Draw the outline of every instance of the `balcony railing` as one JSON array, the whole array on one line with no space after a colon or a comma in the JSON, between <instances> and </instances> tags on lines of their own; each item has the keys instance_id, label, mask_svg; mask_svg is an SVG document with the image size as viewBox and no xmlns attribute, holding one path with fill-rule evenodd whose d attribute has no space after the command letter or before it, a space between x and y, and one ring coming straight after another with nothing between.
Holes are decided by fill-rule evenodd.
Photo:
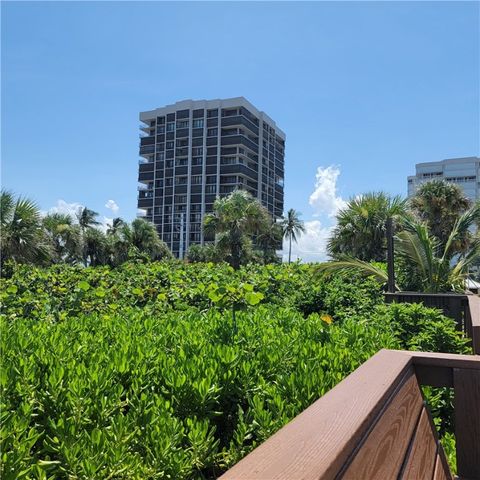
<instances>
[{"instance_id":1,"label":"balcony railing","mask_svg":"<svg viewBox=\"0 0 480 480\"><path fill-rule=\"evenodd\" d=\"M274 480L364 479L375 480L398 479L453 479L420 387L424 385L453 388L458 479L480 479L480 356L381 350L331 390L223 475L220 480Z\"/></svg>"}]
</instances>

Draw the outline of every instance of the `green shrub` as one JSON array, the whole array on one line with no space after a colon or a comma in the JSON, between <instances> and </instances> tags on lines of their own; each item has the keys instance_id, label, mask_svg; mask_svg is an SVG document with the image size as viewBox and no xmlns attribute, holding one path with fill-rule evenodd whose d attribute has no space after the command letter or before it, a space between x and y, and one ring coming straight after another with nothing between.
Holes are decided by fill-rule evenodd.
<instances>
[{"instance_id":1,"label":"green shrub","mask_svg":"<svg viewBox=\"0 0 480 480\"><path fill-rule=\"evenodd\" d=\"M136 309L125 309L121 314L95 314L66 318L61 322L41 322L31 319L3 320L2 351L2 478L32 478L41 470L53 478L187 478L214 477L272 434L382 347L395 348L399 343L390 332L378 333L374 325L361 325L354 321L328 325L317 314L306 318L287 308L260 307L238 313L238 333L235 337L225 336L225 328L232 322L214 310L204 314L194 310L147 315Z\"/></svg>"},{"instance_id":2,"label":"green shrub","mask_svg":"<svg viewBox=\"0 0 480 480\"><path fill-rule=\"evenodd\" d=\"M381 348L441 351L464 353L470 351L451 319L421 305L383 304L383 294L376 281L342 275L318 282L310 265L249 265L236 271L226 264L166 262L128 263L114 269L106 267L88 268L59 265L47 269L12 265L11 278L0 280L0 300L2 304L0 385L1 389L1 478L113 478L117 479L172 478L215 478L317 399ZM440 433L451 443L451 398L446 390L425 390Z\"/></svg>"},{"instance_id":3,"label":"green shrub","mask_svg":"<svg viewBox=\"0 0 480 480\"><path fill-rule=\"evenodd\" d=\"M454 320L444 316L440 310L426 307L421 304L414 304L392 303L393 304L376 306L375 315L382 317L390 324L396 337L400 340L402 349L411 350L462 354L471 353L471 349L468 345L469 340L464 337L462 333L456 330L456 324Z\"/></svg>"}]
</instances>

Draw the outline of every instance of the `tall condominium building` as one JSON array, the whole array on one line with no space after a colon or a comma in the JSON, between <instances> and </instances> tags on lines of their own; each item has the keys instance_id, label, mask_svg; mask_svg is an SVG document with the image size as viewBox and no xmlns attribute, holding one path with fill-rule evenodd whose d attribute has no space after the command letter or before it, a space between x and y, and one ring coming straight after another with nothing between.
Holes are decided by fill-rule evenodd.
<instances>
[{"instance_id":1,"label":"tall condominium building","mask_svg":"<svg viewBox=\"0 0 480 480\"><path fill-rule=\"evenodd\" d=\"M205 236L202 227L204 215L211 212L215 199L227 195L236 189L246 189L265 206L274 218L283 215L284 199L284 161L285 135L271 118L257 109L243 97L221 100L187 100L153 110L140 113L141 128L139 171L138 215L152 221L156 226L160 236L177 257L183 257L191 244L203 244L214 239Z\"/></svg>"},{"instance_id":2,"label":"tall condominium building","mask_svg":"<svg viewBox=\"0 0 480 480\"><path fill-rule=\"evenodd\" d=\"M436 162L421 163L416 165L416 175L408 177L408 196L413 195L419 185L430 180L437 179L441 179L458 184L463 190L466 196L472 200L480 199L480 157L465 157L463 158L457 158L447 159Z\"/></svg>"}]
</instances>

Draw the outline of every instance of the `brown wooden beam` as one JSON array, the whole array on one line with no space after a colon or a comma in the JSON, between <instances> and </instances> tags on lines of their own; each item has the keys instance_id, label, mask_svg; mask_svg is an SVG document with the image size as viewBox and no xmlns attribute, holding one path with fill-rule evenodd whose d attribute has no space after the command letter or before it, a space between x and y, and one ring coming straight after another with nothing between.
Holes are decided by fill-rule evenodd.
<instances>
[{"instance_id":1,"label":"brown wooden beam","mask_svg":"<svg viewBox=\"0 0 480 480\"><path fill-rule=\"evenodd\" d=\"M480 370L464 369L460 369L454 368L454 400L455 422L455 429L457 460L457 469L459 477L475 480L480 480Z\"/></svg>"}]
</instances>

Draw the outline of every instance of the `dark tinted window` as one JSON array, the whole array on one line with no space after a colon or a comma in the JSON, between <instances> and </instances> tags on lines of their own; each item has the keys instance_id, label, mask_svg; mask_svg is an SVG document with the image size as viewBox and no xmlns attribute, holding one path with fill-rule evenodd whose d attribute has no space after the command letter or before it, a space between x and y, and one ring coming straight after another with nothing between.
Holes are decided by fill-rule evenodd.
<instances>
[{"instance_id":1,"label":"dark tinted window","mask_svg":"<svg viewBox=\"0 0 480 480\"><path fill-rule=\"evenodd\" d=\"M184 119L189 117L189 111L188 109L186 110L177 111L177 119Z\"/></svg>"}]
</instances>

